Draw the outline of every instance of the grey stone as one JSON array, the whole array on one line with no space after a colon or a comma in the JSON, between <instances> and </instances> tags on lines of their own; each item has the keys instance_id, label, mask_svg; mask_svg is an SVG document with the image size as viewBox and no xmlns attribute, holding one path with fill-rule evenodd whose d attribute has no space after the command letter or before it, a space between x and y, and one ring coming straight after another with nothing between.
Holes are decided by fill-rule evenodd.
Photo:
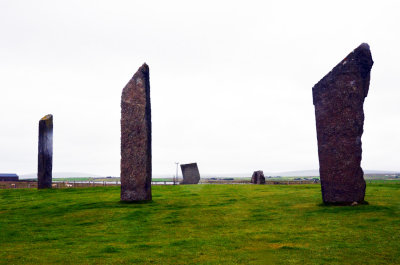
<instances>
[{"instance_id":1,"label":"grey stone","mask_svg":"<svg viewBox=\"0 0 400 265\"><path fill-rule=\"evenodd\" d=\"M137 201L152 200L151 188L152 170L152 152L151 115L150 92L149 69L148 64L143 64L134 75L122 91L121 104L121 196L121 200L130 202Z\"/></svg>"},{"instance_id":2,"label":"grey stone","mask_svg":"<svg viewBox=\"0 0 400 265\"><path fill-rule=\"evenodd\" d=\"M254 171L254 172L251 179L251 183L256 184L265 184L265 178L263 173L264 172L260 170L258 171Z\"/></svg>"},{"instance_id":3,"label":"grey stone","mask_svg":"<svg viewBox=\"0 0 400 265\"><path fill-rule=\"evenodd\" d=\"M362 157L362 150L361 137L363 133L364 115L363 109L364 101L368 94L370 79L370 73L373 62L368 44L363 43L347 56L313 87L313 101L315 108L321 186L323 201L327 204L352 204L353 202L362 203L364 200L366 185L363 175L363 171L360 165Z\"/></svg>"},{"instance_id":4,"label":"grey stone","mask_svg":"<svg viewBox=\"0 0 400 265\"><path fill-rule=\"evenodd\" d=\"M198 184L200 180L200 174L198 168L197 163L192 163L188 164L182 164L180 165L181 167L183 177L183 181L179 184Z\"/></svg>"}]
</instances>

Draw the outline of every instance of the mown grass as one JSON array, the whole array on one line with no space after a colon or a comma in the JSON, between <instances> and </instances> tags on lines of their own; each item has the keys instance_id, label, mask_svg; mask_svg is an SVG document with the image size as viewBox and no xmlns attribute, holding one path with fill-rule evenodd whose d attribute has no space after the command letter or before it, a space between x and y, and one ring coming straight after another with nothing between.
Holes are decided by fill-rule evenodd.
<instances>
[{"instance_id":1,"label":"mown grass","mask_svg":"<svg viewBox=\"0 0 400 265\"><path fill-rule=\"evenodd\" d=\"M368 184L366 199L369 205L335 207L321 205L320 185L203 185L153 186L153 202L133 204L119 202L119 187L106 187L73 189L35 190L0 190L0 263L5 264L151 264L367 264L400 264L400 185L386 184Z\"/></svg>"}]
</instances>

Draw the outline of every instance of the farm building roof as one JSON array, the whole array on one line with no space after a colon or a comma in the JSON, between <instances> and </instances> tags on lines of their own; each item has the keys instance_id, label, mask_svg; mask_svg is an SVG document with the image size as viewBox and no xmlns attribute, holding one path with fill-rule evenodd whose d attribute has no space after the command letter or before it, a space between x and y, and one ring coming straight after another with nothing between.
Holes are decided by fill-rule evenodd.
<instances>
[{"instance_id":1,"label":"farm building roof","mask_svg":"<svg viewBox=\"0 0 400 265\"><path fill-rule=\"evenodd\" d=\"M0 173L0 177L18 177L18 175L13 173Z\"/></svg>"}]
</instances>

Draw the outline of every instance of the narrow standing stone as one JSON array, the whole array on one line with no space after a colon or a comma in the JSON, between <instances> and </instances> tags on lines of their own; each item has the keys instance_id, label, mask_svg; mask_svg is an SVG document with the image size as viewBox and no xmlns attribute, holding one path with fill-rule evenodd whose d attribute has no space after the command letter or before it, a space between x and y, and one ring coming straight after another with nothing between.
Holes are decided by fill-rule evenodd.
<instances>
[{"instance_id":1,"label":"narrow standing stone","mask_svg":"<svg viewBox=\"0 0 400 265\"><path fill-rule=\"evenodd\" d=\"M251 179L251 183L254 184L265 184L265 178L263 173L264 172L260 170L258 171L254 171L254 172Z\"/></svg>"},{"instance_id":2,"label":"narrow standing stone","mask_svg":"<svg viewBox=\"0 0 400 265\"><path fill-rule=\"evenodd\" d=\"M182 172L183 180L180 184L198 184L200 180L200 175L197 163L192 163L188 164L181 164L181 168Z\"/></svg>"},{"instance_id":3,"label":"narrow standing stone","mask_svg":"<svg viewBox=\"0 0 400 265\"><path fill-rule=\"evenodd\" d=\"M52 168L53 146L53 117L50 113L42 118L39 122L39 132L38 155L38 189L51 188L52 186Z\"/></svg>"},{"instance_id":4,"label":"narrow standing stone","mask_svg":"<svg viewBox=\"0 0 400 265\"><path fill-rule=\"evenodd\" d=\"M149 68L147 64L143 64L124 88L122 92L121 105L121 198L122 201L140 201L152 199L151 187L152 171L151 125L150 85L149 78Z\"/></svg>"},{"instance_id":5,"label":"narrow standing stone","mask_svg":"<svg viewBox=\"0 0 400 265\"><path fill-rule=\"evenodd\" d=\"M352 52L335 67L313 87L313 102L315 109L319 160L322 195L324 203L333 204L350 204L354 202L360 203L364 201L366 185L363 176L363 171L360 165L362 153L361 137L363 133L364 114L363 109L364 100L368 93L370 80L370 72L373 62L368 44L363 43Z\"/></svg>"}]
</instances>

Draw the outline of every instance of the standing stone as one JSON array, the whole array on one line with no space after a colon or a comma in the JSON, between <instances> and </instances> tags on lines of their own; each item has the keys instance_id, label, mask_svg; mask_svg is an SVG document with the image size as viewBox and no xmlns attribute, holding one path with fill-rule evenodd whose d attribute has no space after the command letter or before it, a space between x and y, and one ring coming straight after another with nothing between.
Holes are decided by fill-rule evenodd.
<instances>
[{"instance_id":1,"label":"standing stone","mask_svg":"<svg viewBox=\"0 0 400 265\"><path fill-rule=\"evenodd\" d=\"M313 102L315 109L321 184L323 202L329 204L350 204L354 202L364 202L366 184L363 177L363 171L360 165L362 154L361 137L363 133L364 114L363 109L364 100L368 93L370 80L370 72L373 62L368 44L363 43L344 59L313 87Z\"/></svg>"},{"instance_id":2,"label":"standing stone","mask_svg":"<svg viewBox=\"0 0 400 265\"><path fill-rule=\"evenodd\" d=\"M134 75L122 91L121 104L121 197L121 201L135 201L152 200L151 188L152 170L151 125L150 85L149 76L149 68L147 64L143 64Z\"/></svg>"},{"instance_id":3,"label":"standing stone","mask_svg":"<svg viewBox=\"0 0 400 265\"><path fill-rule=\"evenodd\" d=\"M52 168L53 146L53 117L50 113L42 118L39 122L38 160L38 175L37 173L38 181L38 189L51 188L52 186Z\"/></svg>"},{"instance_id":4,"label":"standing stone","mask_svg":"<svg viewBox=\"0 0 400 265\"><path fill-rule=\"evenodd\" d=\"M265 178L263 173L264 172L260 170L258 171L254 171L254 172L251 179L251 183L256 184L265 184Z\"/></svg>"},{"instance_id":5,"label":"standing stone","mask_svg":"<svg viewBox=\"0 0 400 265\"><path fill-rule=\"evenodd\" d=\"M179 184L198 184L200 179L200 174L198 168L197 163L191 163L189 164L181 164L181 168L183 177L183 181Z\"/></svg>"}]
</instances>

